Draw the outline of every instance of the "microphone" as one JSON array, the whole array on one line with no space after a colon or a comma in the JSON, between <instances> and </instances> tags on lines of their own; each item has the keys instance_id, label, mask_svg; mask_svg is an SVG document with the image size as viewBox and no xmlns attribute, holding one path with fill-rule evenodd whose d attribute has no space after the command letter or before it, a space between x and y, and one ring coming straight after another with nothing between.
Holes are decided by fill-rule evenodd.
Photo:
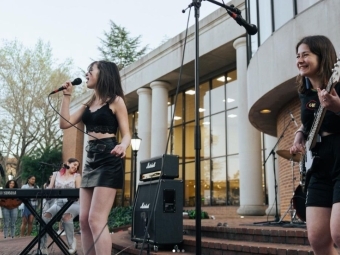
<instances>
[{"instance_id":1,"label":"microphone","mask_svg":"<svg viewBox=\"0 0 340 255\"><path fill-rule=\"evenodd\" d=\"M295 118L294 118L292 113L290 111L290 116L296 127L298 127L298 125L296 121L295 122Z\"/></svg>"},{"instance_id":2,"label":"microphone","mask_svg":"<svg viewBox=\"0 0 340 255\"><path fill-rule=\"evenodd\" d=\"M240 14L235 13L228 10L227 11L228 13L239 25L244 27L249 35L254 35L256 34L258 30L255 24L250 24L245 20L244 20Z\"/></svg>"},{"instance_id":3,"label":"microphone","mask_svg":"<svg viewBox=\"0 0 340 255\"><path fill-rule=\"evenodd\" d=\"M75 80L70 83L73 85L80 85L82 82L83 81L79 78L75 78L77 79L73 79ZM61 87L53 91L48 95L50 95L54 94L65 89L62 85Z\"/></svg>"}]
</instances>

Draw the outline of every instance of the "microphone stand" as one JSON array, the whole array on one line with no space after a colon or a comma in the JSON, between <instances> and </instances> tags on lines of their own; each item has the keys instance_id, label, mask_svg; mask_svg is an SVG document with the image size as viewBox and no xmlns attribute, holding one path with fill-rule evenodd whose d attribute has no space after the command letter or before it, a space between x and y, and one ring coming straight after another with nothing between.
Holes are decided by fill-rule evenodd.
<instances>
[{"instance_id":1,"label":"microphone stand","mask_svg":"<svg viewBox=\"0 0 340 255\"><path fill-rule=\"evenodd\" d=\"M195 7L195 131L194 136L195 146L194 144L195 152L195 203L196 217L195 221L196 225L196 254L201 255L201 193L200 195L201 187L201 176L200 159L201 141L201 137L199 109L200 100L199 93L199 23L200 9L202 0L192 0L192 2L187 8ZM213 0L204 0L215 4L222 7L226 9L229 14L229 11L238 14L242 12L233 6L234 5L229 6L225 5ZM185 13L186 9L181 12Z\"/></svg>"},{"instance_id":2,"label":"microphone stand","mask_svg":"<svg viewBox=\"0 0 340 255\"><path fill-rule=\"evenodd\" d=\"M276 160L275 154L275 149L284 136L284 134L289 126L294 120L295 119L290 119L289 123L286 126L282 132L279 138L269 154L265 160L263 164L264 167L270 156L274 157L273 158L273 167L275 191L275 212L274 221L256 222L252 224L264 224L262 225L269 224L278 224L282 223L279 216L278 211L277 191L277 187L278 187L277 183L276 174L275 160Z\"/></svg>"}]
</instances>

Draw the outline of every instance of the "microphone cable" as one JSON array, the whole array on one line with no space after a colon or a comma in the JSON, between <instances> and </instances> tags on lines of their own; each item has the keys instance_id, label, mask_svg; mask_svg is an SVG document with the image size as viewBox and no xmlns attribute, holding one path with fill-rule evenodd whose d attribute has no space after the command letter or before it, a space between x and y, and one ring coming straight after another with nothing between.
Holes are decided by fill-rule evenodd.
<instances>
[{"instance_id":1,"label":"microphone cable","mask_svg":"<svg viewBox=\"0 0 340 255\"><path fill-rule=\"evenodd\" d=\"M189 6L189 10L187 22L185 35L184 39L182 57L178 80L175 95L173 114L172 114L170 127L164 154L166 154L170 139L172 135L173 131L174 119L176 110L178 94L179 94L179 89L181 81L183 69L184 58L186 50L187 41L190 15L192 6ZM152 220L154 209L155 209L157 204L160 191L161 183L161 179L163 174L164 166L164 161L166 160L162 160L161 168L161 172L158 178L157 187L156 186L156 191L149 218L150 219L146 218L147 223L145 229L145 231L142 244L139 255L141 255L143 251L145 242L147 238L148 232L149 227ZM151 191L150 186L151 188L151 181L150 179L149 186L149 197L152 197ZM136 205L136 198L134 202Z\"/></svg>"},{"instance_id":2,"label":"microphone cable","mask_svg":"<svg viewBox=\"0 0 340 255\"><path fill-rule=\"evenodd\" d=\"M50 99L51 94L49 94L48 97L48 102L52 109L63 119L70 124L70 125L78 130L84 134L89 136L95 139L105 145L108 145L104 143L106 142L100 141L102 140L98 138L90 134L89 134L83 130L77 127L76 124L74 124L72 123L59 113L52 105ZM108 222L106 222L106 223L103 227L100 233L89 249L85 253L85 255L88 255L90 252L94 247L94 246L97 242L100 237L106 226L108 226Z\"/></svg>"}]
</instances>

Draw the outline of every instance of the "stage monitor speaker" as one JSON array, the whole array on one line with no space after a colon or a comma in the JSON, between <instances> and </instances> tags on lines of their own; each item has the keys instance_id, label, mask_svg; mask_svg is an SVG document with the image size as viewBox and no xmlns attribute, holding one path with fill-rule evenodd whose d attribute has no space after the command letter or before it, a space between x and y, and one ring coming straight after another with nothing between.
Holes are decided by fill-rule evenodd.
<instances>
[{"instance_id":1,"label":"stage monitor speaker","mask_svg":"<svg viewBox=\"0 0 340 255\"><path fill-rule=\"evenodd\" d=\"M183 181L181 180L161 179L160 181L152 181L139 184L137 191L133 208L132 226L131 233L131 240L141 244L146 236L145 244L163 245L170 244L180 244L183 240ZM160 185L158 198L156 202L155 201L158 185ZM146 225L150 222L147 232L145 236Z\"/></svg>"}]
</instances>

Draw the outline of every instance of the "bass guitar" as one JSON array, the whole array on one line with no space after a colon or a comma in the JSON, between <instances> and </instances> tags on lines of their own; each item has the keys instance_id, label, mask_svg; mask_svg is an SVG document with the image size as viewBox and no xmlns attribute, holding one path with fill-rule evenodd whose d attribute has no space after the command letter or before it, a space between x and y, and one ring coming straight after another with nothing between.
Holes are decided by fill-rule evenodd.
<instances>
[{"instance_id":1,"label":"bass guitar","mask_svg":"<svg viewBox=\"0 0 340 255\"><path fill-rule=\"evenodd\" d=\"M317 163L318 157L312 150L320 139L318 133L320 129L322 122L326 112L326 109L320 104L318 109L315 115L313 123L305 143L305 153L301 155L301 158L299 163L300 173L300 185L305 193L309 183L310 176L313 171L313 166ZM332 74L325 89L329 93L340 80L339 68L340 64L340 60L338 58L337 61L334 65L334 67L332 70Z\"/></svg>"}]
</instances>

